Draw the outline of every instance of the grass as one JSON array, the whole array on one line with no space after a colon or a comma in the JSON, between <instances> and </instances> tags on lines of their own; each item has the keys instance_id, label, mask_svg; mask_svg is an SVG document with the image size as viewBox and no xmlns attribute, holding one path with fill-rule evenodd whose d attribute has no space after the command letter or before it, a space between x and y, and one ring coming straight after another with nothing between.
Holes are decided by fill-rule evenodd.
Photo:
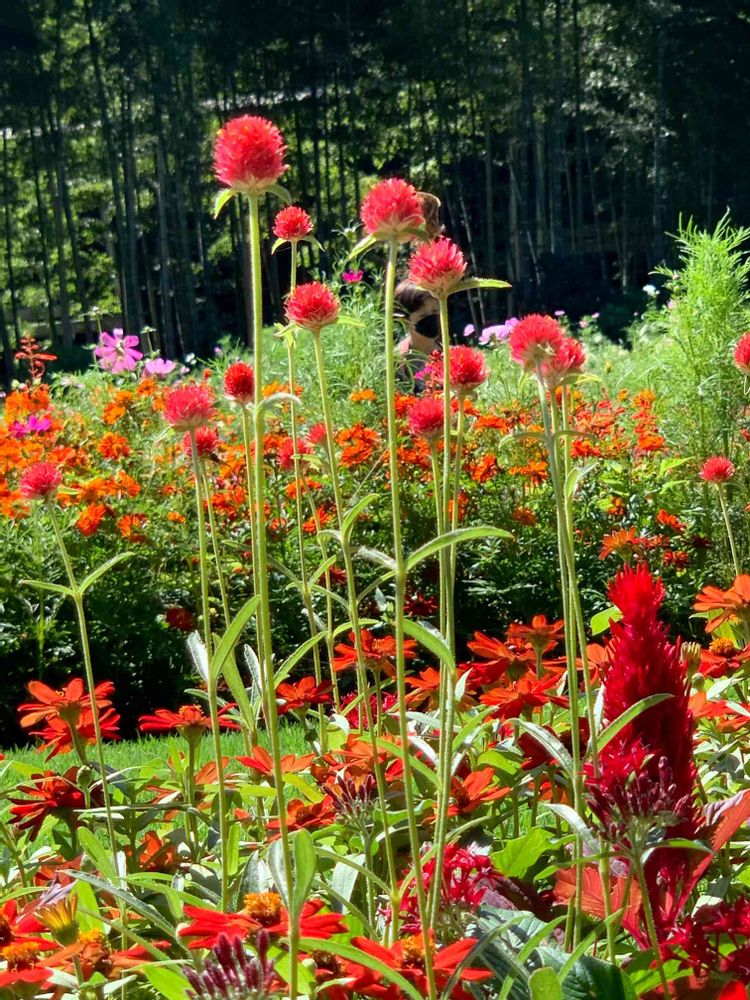
<instances>
[{"instance_id":1,"label":"grass","mask_svg":"<svg viewBox=\"0 0 750 1000\"><path fill-rule=\"evenodd\" d=\"M135 740L105 744L105 756L107 764L117 771L139 767L143 765L164 763L175 747L185 751L184 741L174 737L145 737ZM74 753L61 754L46 762L44 753L30 747L8 750L0 766L0 792L12 790L22 780L27 780L30 775L45 770L61 773L79 762ZM299 756L310 751L310 743L302 727L296 724L281 726L281 738L282 752ZM222 733L222 747L227 756L241 755L246 751L240 732ZM205 737L198 747L198 767L212 759L212 745L209 737ZM259 739L260 745L269 748L269 741L263 732Z\"/></svg>"}]
</instances>

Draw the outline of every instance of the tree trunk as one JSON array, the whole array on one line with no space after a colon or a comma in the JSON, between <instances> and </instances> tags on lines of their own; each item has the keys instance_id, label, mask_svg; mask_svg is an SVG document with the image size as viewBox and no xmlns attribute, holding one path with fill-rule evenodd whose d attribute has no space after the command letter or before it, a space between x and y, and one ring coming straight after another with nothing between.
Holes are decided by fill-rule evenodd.
<instances>
[{"instance_id":1,"label":"tree trunk","mask_svg":"<svg viewBox=\"0 0 750 1000\"><path fill-rule=\"evenodd\" d=\"M2 152L3 156L3 190L5 233L6 260L13 326L16 344L20 348L21 331L17 297L17 289L13 259L13 242L10 179L10 167L8 151L8 130L3 130Z\"/></svg>"},{"instance_id":2,"label":"tree trunk","mask_svg":"<svg viewBox=\"0 0 750 1000\"><path fill-rule=\"evenodd\" d=\"M47 221L42 196L40 176L40 167L37 143L33 121L29 118L28 129L29 133L36 206L37 210L38 227L47 309L50 338L54 341L57 337L55 313L49 262L47 234Z\"/></svg>"}]
</instances>

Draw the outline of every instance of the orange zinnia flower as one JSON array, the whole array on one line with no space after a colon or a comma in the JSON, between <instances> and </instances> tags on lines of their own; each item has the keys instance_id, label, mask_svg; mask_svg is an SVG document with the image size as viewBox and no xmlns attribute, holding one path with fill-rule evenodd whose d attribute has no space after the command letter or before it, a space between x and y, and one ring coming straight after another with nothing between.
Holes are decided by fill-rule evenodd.
<instances>
[{"instance_id":1,"label":"orange zinnia flower","mask_svg":"<svg viewBox=\"0 0 750 1000\"><path fill-rule=\"evenodd\" d=\"M740 622L746 625L750 625L750 575L742 574L737 576L728 590L724 591L713 585L706 586L698 596L694 604L694 610L698 612L707 612L720 611L718 615L710 619L706 625L706 632L712 632L725 622L735 623Z\"/></svg>"}]
</instances>

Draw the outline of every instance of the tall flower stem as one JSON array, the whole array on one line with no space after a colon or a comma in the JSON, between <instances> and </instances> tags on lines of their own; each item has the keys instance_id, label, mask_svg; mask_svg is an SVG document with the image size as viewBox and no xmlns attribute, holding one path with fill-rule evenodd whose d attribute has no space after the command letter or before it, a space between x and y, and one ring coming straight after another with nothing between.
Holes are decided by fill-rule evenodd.
<instances>
[{"instance_id":1,"label":"tall flower stem","mask_svg":"<svg viewBox=\"0 0 750 1000\"><path fill-rule=\"evenodd\" d=\"M119 871L117 846L111 802L104 755L99 709L97 703L87 621L83 599L58 520L51 503L47 503L46 507L48 511L75 605L85 671L93 721L97 762L100 773L108 836L115 871Z\"/></svg>"},{"instance_id":2,"label":"tall flower stem","mask_svg":"<svg viewBox=\"0 0 750 1000\"><path fill-rule=\"evenodd\" d=\"M301 486L302 471L299 450L299 440L296 407L292 404L290 415L290 426L293 454L293 466L295 481L296 534L300 572L300 581L303 604L308 621L311 638L318 636L315 613L307 575L308 573L303 530L303 520ZM296 383L296 343L292 334L287 334L286 343L290 392L294 394L294 387ZM323 705L317 707L319 745L323 754L327 751L327 733ZM312 647L314 673L316 685L320 685L322 681L322 670L319 643ZM297 242L292 241L292 282L296 274L296 262Z\"/></svg>"},{"instance_id":3,"label":"tall flower stem","mask_svg":"<svg viewBox=\"0 0 750 1000\"><path fill-rule=\"evenodd\" d=\"M420 852L420 841L415 809L414 787L409 746L405 675L404 625L405 617L404 607L407 575L401 532L401 509L399 487L395 393L394 336L394 307L396 266L398 243L392 238L388 245L388 255L385 280L385 356L388 446L392 521L395 595L394 622L394 634L396 646L396 672L399 726L404 776L404 786L410 846L414 868L415 884L425 954L425 972L428 980L430 1000L436 1000L437 992L432 957L428 903L424 884Z\"/></svg>"},{"instance_id":4,"label":"tall flower stem","mask_svg":"<svg viewBox=\"0 0 750 1000\"><path fill-rule=\"evenodd\" d=\"M196 440L195 430L190 430L190 436L195 488L195 497L198 525L200 580L204 641L209 668L207 691L214 759L217 768L219 843L221 898L221 908L226 911L229 905L228 837L227 802L219 721L217 684L210 674L213 645L211 629L209 587L209 557L205 515L203 506L202 473Z\"/></svg>"},{"instance_id":5,"label":"tall flower stem","mask_svg":"<svg viewBox=\"0 0 750 1000\"><path fill-rule=\"evenodd\" d=\"M647 884L644 869L640 855L631 857L631 864L635 868L637 880L641 895L643 912L646 923L649 940L652 947L663 992L664 998L670 998L672 995L663 964L660 945L657 933Z\"/></svg>"},{"instance_id":6,"label":"tall flower stem","mask_svg":"<svg viewBox=\"0 0 750 1000\"><path fill-rule=\"evenodd\" d=\"M573 806L579 816L583 816L583 794L580 749L580 720L577 662L576 628L572 622L572 615L569 569L569 551L564 488L560 474L557 442L547 401L541 362L537 362L536 369L537 383L550 471L556 507L558 543L558 555L563 613L566 624L565 633L566 668L571 726L571 754L573 765ZM583 885L582 847L581 839L576 837L576 890L574 908L571 912L573 918L572 941L577 942L580 929Z\"/></svg>"},{"instance_id":7,"label":"tall flower stem","mask_svg":"<svg viewBox=\"0 0 750 1000\"><path fill-rule=\"evenodd\" d=\"M293 872L291 846L287 820L278 715L275 688L268 576L267 541L265 504L266 486L263 447L264 440L263 373L262 270L259 210L259 195L249 195L249 233L252 292L254 367L254 403L253 416L255 447L254 473L256 530L256 555L254 566L260 613L259 657L265 689L265 711L272 759L284 873L290 906L293 895ZM297 1000L297 973L299 942L299 920L290 921L289 934L290 971L289 982L291 1000Z\"/></svg>"},{"instance_id":8,"label":"tall flower stem","mask_svg":"<svg viewBox=\"0 0 750 1000\"><path fill-rule=\"evenodd\" d=\"M450 792L450 778L452 754L452 722L455 681L446 665L442 665L440 673L439 704L439 738L438 755L440 778L438 793L436 824L436 873L441 870L445 844L445 833ZM443 366L443 438L444 446L441 479L435 475L435 462L433 458L433 471L436 487L440 491L438 527L438 534L442 534L450 529L452 403L449 374L450 366L450 334L447 295L438 298ZM445 546L439 553L440 630L451 652L455 653L454 593L453 553ZM437 919L440 897L441 879L435 878L430 888L430 915L433 922Z\"/></svg>"},{"instance_id":9,"label":"tall flower stem","mask_svg":"<svg viewBox=\"0 0 750 1000\"><path fill-rule=\"evenodd\" d=\"M727 533L735 574L735 576L741 575L740 564L735 539L729 516L729 513L722 483L717 483L717 492Z\"/></svg>"},{"instance_id":10,"label":"tall flower stem","mask_svg":"<svg viewBox=\"0 0 750 1000\"><path fill-rule=\"evenodd\" d=\"M362 644L355 573L351 548L343 528L344 516L343 498L341 493L326 372L320 335L316 332L313 336L316 363L326 435L326 442L331 480L339 528L347 587L347 602L357 656L357 676L373 757L373 765L383 826L383 835L392 897L391 902L394 924L398 925L398 877L387 809L387 792L383 770L379 760L380 754L376 721L373 715Z\"/></svg>"}]
</instances>

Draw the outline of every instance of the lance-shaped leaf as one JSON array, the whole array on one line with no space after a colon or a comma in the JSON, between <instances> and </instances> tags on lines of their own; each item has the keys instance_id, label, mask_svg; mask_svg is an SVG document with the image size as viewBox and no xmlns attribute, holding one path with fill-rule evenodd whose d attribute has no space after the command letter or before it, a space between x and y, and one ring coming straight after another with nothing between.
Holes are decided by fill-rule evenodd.
<instances>
[{"instance_id":1,"label":"lance-shaped leaf","mask_svg":"<svg viewBox=\"0 0 750 1000\"><path fill-rule=\"evenodd\" d=\"M358 242L351 251L347 258L347 261L352 260L356 258L376 245L377 241L375 237L369 234Z\"/></svg>"},{"instance_id":2,"label":"lance-shaped leaf","mask_svg":"<svg viewBox=\"0 0 750 1000\"><path fill-rule=\"evenodd\" d=\"M488 526L477 526L458 529L441 534L418 549L407 558L406 565L407 572L411 571L420 563L448 546L453 546L468 541L480 539L512 539L512 535L506 530Z\"/></svg>"},{"instance_id":3,"label":"lance-shaped leaf","mask_svg":"<svg viewBox=\"0 0 750 1000\"><path fill-rule=\"evenodd\" d=\"M79 585L79 589L82 594L86 592L89 588L99 580L111 569L115 566L133 557L134 552L121 552L102 564L89 574Z\"/></svg>"},{"instance_id":4,"label":"lance-shaped leaf","mask_svg":"<svg viewBox=\"0 0 750 1000\"><path fill-rule=\"evenodd\" d=\"M456 293L478 289L506 289L512 287L509 282L499 279L473 277L461 281L452 288L448 294L451 295Z\"/></svg>"},{"instance_id":5,"label":"lance-shaped leaf","mask_svg":"<svg viewBox=\"0 0 750 1000\"><path fill-rule=\"evenodd\" d=\"M649 696L642 699L632 705L602 731L597 740L597 749L600 751L627 725L643 712L665 700L673 695L664 693Z\"/></svg>"},{"instance_id":6,"label":"lance-shaped leaf","mask_svg":"<svg viewBox=\"0 0 750 1000\"><path fill-rule=\"evenodd\" d=\"M216 684L221 676L226 663L239 640L243 630L254 613L260 599L256 596L248 600L229 625L221 639L211 659L209 677L211 683Z\"/></svg>"},{"instance_id":7,"label":"lance-shaped leaf","mask_svg":"<svg viewBox=\"0 0 750 1000\"><path fill-rule=\"evenodd\" d=\"M75 598L75 592L70 588L63 585L56 584L41 580L25 579L20 580L20 586L27 586L60 594L71 598Z\"/></svg>"},{"instance_id":8,"label":"lance-shaped leaf","mask_svg":"<svg viewBox=\"0 0 750 1000\"><path fill-rule=\"evenodd\" d=\"M228 188L218 191L214 199L213 212L213 218L216 220L228 203L237 193L236 189Z\"/></svg>"}]
</instances>

